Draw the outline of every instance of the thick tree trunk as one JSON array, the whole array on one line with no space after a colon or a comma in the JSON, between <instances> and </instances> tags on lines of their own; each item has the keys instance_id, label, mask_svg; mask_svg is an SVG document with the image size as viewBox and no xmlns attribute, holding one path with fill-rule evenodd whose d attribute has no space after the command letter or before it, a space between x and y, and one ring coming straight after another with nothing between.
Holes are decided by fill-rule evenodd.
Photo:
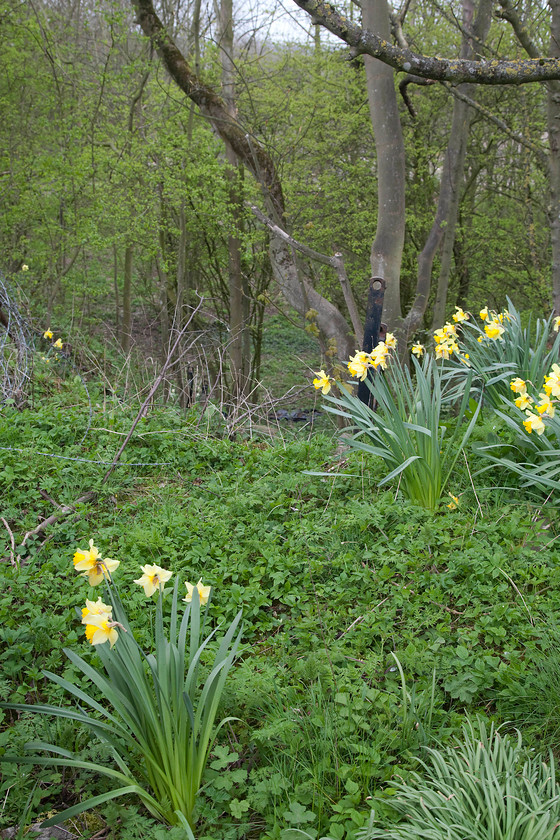
<instances>
[{"instance_id":1,"label":"thick tree trunk","mask_svg":"<svg viewBox=\"0 0 560 840\"><path fill-rule=\"evenodd\" d=\"M400 274L405 231L405 153L392 68L376 59L364 56L369 107L376 148L378 193L378 215L376 232L371 252L372 277L382 277L386 283L383 313L384 320L393 328L397 328L402 318L400 295ZM390 39L390 27L389 12L386 0L364 0L362 7L364 27L386 39Z\"/></svg>"},{"instance_id":2,"label":"thick tree trunk","mask_svg":"<svg viewBox=\"0 0 560 840\"><path fill-rule=\"evenodd\" d=\"M437 214L425 247L419 256L418 273L418 288L425 290L422 301L424 309L426 304L426 297L430 290L433 260L443 237L443 248L432 319L432 330L441 327L445 320L445 316L456 226L458 217L460 193L463 176L470 122L469 106L459 99L454 99L452 123L441 180ZM408 326L410 333L416 329L422 316L417 306L416 321L411 317ZM475 92L470 90L471 86L463 85L465 95L471 96Z\"/></svg>"},{"instance_id":3,"label":"thick tree trunk","mask_svg":"<svg viewBox=\"0 0 560 840\"><path fill-rule=\"evenodd\" d=\"M149 37L160 55L169 74L188 97L199 107L200 111L211 123L218 136L231 147L239 159L261 184L267 215L285 225L283 192L274 163L267 150L240 125L228 112L223 100L216 92L197 77L169 35L164 29L153 7L151 0L131 0L137 11L137 19L145 35ZM349 325L338 309L314 290L308 282L300 277L291 247L277 238L272 237L270 244L271 263L275 278L286 300L303 316L310 307L317 311L316 323L326 343L336 347L337 355L344 360L353 350L354 341Z\"/></svg>"}]
</instances>

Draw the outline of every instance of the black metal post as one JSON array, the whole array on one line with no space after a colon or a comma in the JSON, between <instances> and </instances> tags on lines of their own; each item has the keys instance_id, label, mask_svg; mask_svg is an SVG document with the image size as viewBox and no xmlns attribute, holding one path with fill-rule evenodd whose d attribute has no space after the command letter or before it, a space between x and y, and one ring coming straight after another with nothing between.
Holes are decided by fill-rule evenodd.
<instances>
[{"instance_id":1,"label":"black metal post","mask_svg":"<svg viewBox=\"0 0 560 840\"><path fill-rule=\"evenodd\" d=\"M372 277L370 281L367 306L364 327L364 333L362 350L369 354L380 340L384 340L386 333L386 325L381 323L384 295L386 284L385 279L378 277ZM360 382L358 388L358 398L365 404L372 405L373 400L366 380ZM369 378L373 377L375 371L371 370L367 373Z\"/></svg>"}]
</instances>

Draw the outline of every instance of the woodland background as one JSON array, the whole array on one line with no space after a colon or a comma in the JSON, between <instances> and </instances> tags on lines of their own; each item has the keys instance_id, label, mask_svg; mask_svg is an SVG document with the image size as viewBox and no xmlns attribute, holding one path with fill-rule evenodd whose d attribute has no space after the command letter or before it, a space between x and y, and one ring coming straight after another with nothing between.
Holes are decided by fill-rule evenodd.
<instances>
[{"instance_id":1,"label":"woodland background","mask_svg":"<svg viewBox=\"0 0 560 840\"><path fill-rule=\"evenodd\" d=\"M263 323L289 299L291 319L318 338L324 361L343 359L358 346L371 273L388 277L385 320L410 340L441 324L452 307L500 306L508 293L518 306L544 314L559 303L553 253L554 183L548 126L552 85L455 86L389 73L403 139L406 207L396 208L403 221L402 265L384 267L370 259L373 234L387 224L397 226L394 207L383 217L382 192L397 193L390 167L398 152L377 154L372 126L386 118L378 103L370 109L372 78L366 78L363 55L348 61L348 49L318 26L299 27L297 40L272 39L261 11L197 3L162 4L159 16L206 90L213 91L245 138L254 160L253 175L217 134L221 116L209 121L166 74L152 46L135 25L135 10L127 3L3 3L1 17L0 262L45 328L55 328L98 350L117 341L125 357L132 347L140 360L161 364L176 333L193 317L176 351L190 350L174 370L181 399L187 400L188 360L202 354L216 377L218 367L246 395L259 380ZM465 4L409 3L391 13L394 37L429 55L525 56L503 9ZM527 2L516 7L518 29L547 55L551 21L548 9ZM308 250L289 248L278 257L260 212ZM275 195L262 168L270 164L285 207L280 213ZM337 254L347 276L346 297L332 255ZM358 20L361 10L352 4L347 13ZM474 29L483 20L483 43Z\"/></svg>"}]
</instances>

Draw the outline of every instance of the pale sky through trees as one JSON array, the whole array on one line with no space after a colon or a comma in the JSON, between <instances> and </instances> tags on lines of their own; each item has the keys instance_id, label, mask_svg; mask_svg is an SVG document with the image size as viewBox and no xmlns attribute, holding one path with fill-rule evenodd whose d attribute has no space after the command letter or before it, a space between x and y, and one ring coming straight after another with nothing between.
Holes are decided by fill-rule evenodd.
<instances>
[{"instance_id":1,"label":"pale sky through trees","mask_svg":"<svg viewBox=\"0 0 560 840\"><path fill-rule=\"evenodd\" d=\"M308 14L299 8L290 0L247 0L243 0L235 8L235 23L236 37L243 41L257 29L257 38L261 40L306 42L313 39L314 27ZM321 40L338 41L335 37L327 30L321 27Z\"/></svg>"}]
</instances>

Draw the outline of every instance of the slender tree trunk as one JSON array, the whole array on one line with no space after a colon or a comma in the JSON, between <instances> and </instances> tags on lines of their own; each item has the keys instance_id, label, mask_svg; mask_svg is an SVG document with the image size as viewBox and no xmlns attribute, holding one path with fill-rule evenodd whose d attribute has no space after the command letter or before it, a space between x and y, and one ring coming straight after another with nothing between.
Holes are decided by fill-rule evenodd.
<instances>
[{"instance_id":1,"label":"slender tree trunk","mask_svg":"<svg viewBox=\"0 0 560 840\"><path fill-rule=\"evenodd\" d=\"M123 287L122 304L122 317L120 339L121 348L125 354L129 353L131 341L131 310L133 262L133 246L130 244L125 247Z\"/></svg>"},{"instance_id":2,"label":"slender tree trunk","mask_svg":"<svg viewBox=\"0 0 560 840\"><path fill-rule=\"evenodd\" d=\"M549 152L548 156L549 202L548 212L551 235L552 260L551 265L551 277L553 308L555 314L560 315L560 82L555 80L546 82L547 96L547 123ZM500 16L509 21L519 42L531 59L539 59L539 51L515 8L510 0L499 0L501 8ZM560 57L560 0L548 0L551 11L550 38L550 56L556 59Z\"/></svg>"},{"instance_id":3,"label":"slender tree trunk","mask_svg":"<svg viewBox=\"0 0 560 840\"><path fill-rule=\"evenodd\" d=\"M440 269L432 318L432 331L444 324L456 226L459 209L459 203L470 124L469 106L459 99L454 99L453 112L450 136L446 152L446 157L443 169L437 213L435 221L425 246L419 257L419 279L422 273L421 285L429 291L434 257L443 237L443 245ZM473 95L472 86L461 85L467 95ZM410 324L411 332L417 325L411 319Z\"/></svg>"},{"instance_id":4,"label":"slender tree trunk","mask_svg":"<svg viewBox=\"0 0 560 840\"><path fill-rule=\"evenodd\" d=\"M163 265L163 254L160 246L160 251L155 258L157 271L160 295L160 320L161 348L162 366L164 365L169 353L169 349L171 345L171 340L169 320L168 297L168 277ZM162 384L163 398L166 402L169 391L169 387L166 379ZM161 241L161 232L160 234L160 243Z\"/></svg>"},{"instance_id":5,"label":"slender tree trunk","mask_svg":"<svg viewBox=\"0 0 560 840\"><path fill-rule=\"evenodd\" d=\"M554 313L560 316L560 83L555 81L547 83L547 108L549 151L549 173L550 195L549 215L551 234L552 258L551 272L552 276L552 292ZM550 55L555 58L560 57L560 0L548 0L552 13L551 28Z\"/></svg>"},{"instance_id":6,"label":"slender tree trunk","mask_svg":"<svg viewBox=\"0 0 560 840\"><path fill-rule=\"evenodd\" d=\"M472 112L465 100L455 97L453 105L452 124L443 169L436 217L424 248L419 257L418 266L418 287L429 292L433 262L437 250L443 240L442 256L432 319L432 330L440 328L444 324L455 236L467 146L472 118ZM472 40L467 33L472 33L478 43L483 43L488 35L491 19L491 3L487 0L478 0L476 21L473 22L474 8L472 0L463 0L463 32L461 58L472 59L475 53ZM459 94L475 101L477 93L475 86L461 83L457 89ZM412 312L407 326L409 333L416 329L422 316L419 311L421 307L417 307L417 312ZM424 309L427 302L423 301Z\"/></svg>"},{"instance_id":7,"label":"slender tree trunk","mask_svg":"<svg viewBox=\"0 0 560 840\"><path fill-rule=\"evenodd\" d=\"M238 401L238 397L247 392L250 369L250 356L245 356L246 338L248 327L245 316L247 309L244 299L244 285L242 268L240 231L242 224L242 197L240 193L240 173L241 165L232 146L226 140L226 158L228 163L229 199L233 230L228 235L229 321L230 336L229 343L229 354L233 383L234 404ZM235 99L235 70L233 58L233 0L221 0L219 8L219 39L222 73L222 94L228 114L233 121L237 120L237 111Z\"/></svg>"},{"instance_id":8,"label":"slender tree trunk","mask_svg":"<svg viewBox=\"0 0 560 840\"><path fill-rule=\"evenodd\" d=\"M118 252L117 245L113 244L113 277L115 300L115 325L116 335L120 337L120 305L119 298L118 275Z\"/></svg>"}]
</instances>

